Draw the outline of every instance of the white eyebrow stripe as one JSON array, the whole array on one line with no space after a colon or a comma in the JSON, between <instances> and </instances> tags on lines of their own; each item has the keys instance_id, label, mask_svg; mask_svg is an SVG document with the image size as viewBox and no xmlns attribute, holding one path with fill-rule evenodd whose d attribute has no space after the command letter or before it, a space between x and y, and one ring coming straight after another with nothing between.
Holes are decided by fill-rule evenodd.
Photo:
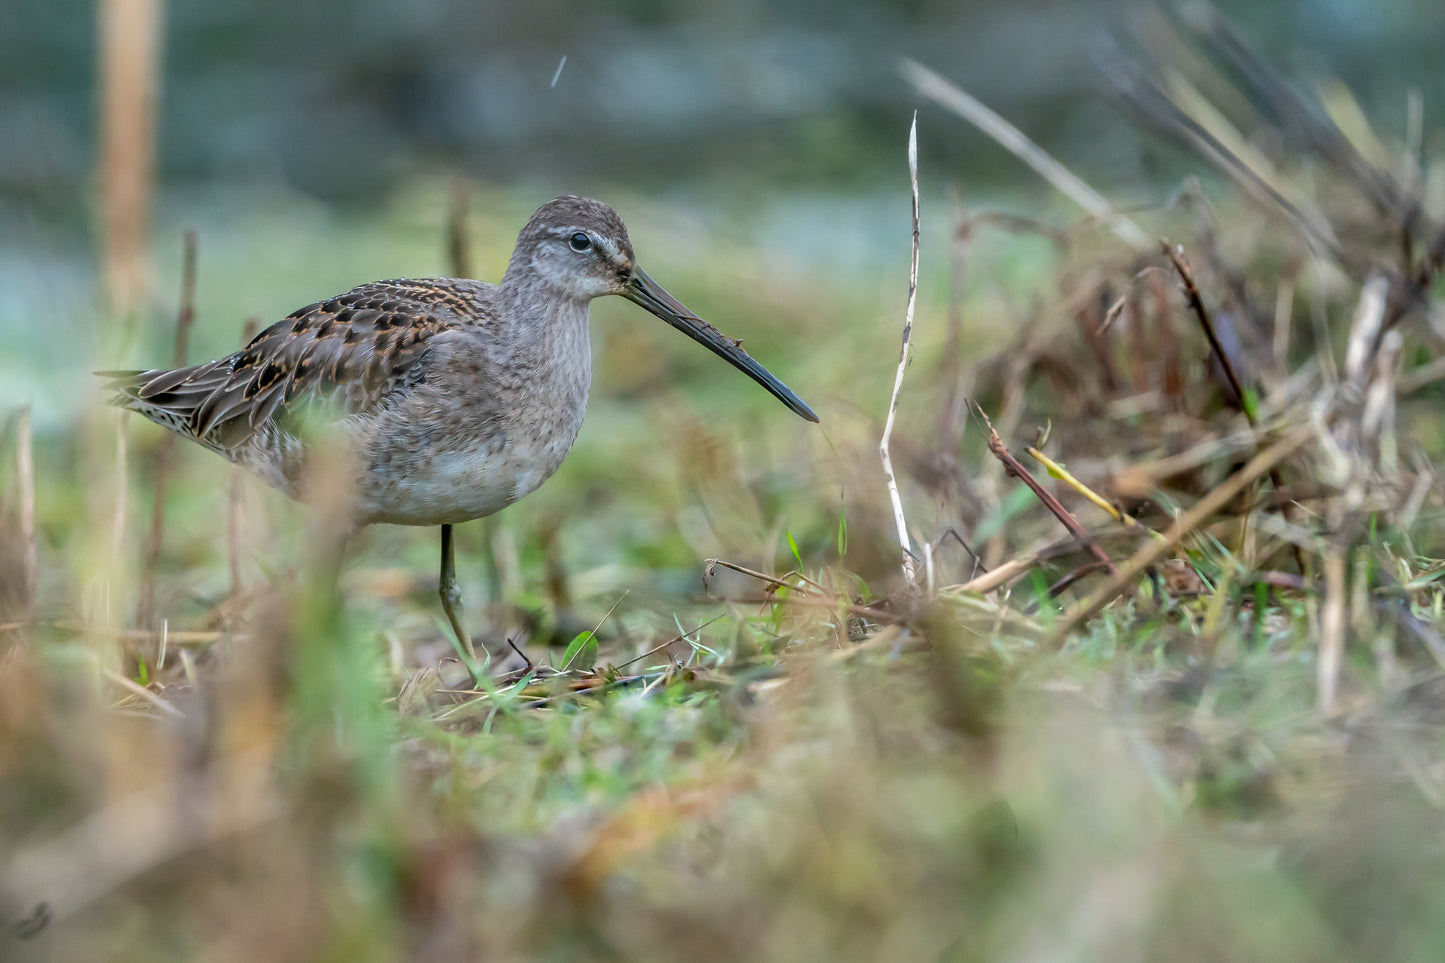
<instances>
[{"instance_id":1,"label":"white eyebrow stripe","mask_svg":"<svg viewBox=\"0 0 1445 963\"><path fill-rule=\"evenodd\" d=\"M574 226L547 228L546 233L559 238L569 238L576 233L582 233L593 239L594 243L600 247L608 260L617 260L619 256L619 248L613 239L607 236L579 226Z\"/></svg>"}]
</instances>

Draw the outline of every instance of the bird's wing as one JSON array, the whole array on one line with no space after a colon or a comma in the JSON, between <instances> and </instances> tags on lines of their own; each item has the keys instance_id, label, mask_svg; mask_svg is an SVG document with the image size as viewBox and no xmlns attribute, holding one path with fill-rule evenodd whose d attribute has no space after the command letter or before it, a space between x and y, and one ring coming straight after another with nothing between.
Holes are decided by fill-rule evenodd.
<instances>
[{"instance_id":1,"label":"bird's wing","mask_svg":"<svg viewBox=\"0 0 1445 963\"><path fill-rule=\"evenodd\" d=\"M222 359L182 369L100 373L112 379L108 386L117 392L115 401L211 447L230 448L242 443L263 425L304 404L325 398L339 403L344 416L372 410L393 392L416 384L425 375L418 369L432 338L485 316L481 284L462 286L449 278L383 281L364 284L339 296L304 307L258 334L245 348Z\"/></svg>"}]
</instances>

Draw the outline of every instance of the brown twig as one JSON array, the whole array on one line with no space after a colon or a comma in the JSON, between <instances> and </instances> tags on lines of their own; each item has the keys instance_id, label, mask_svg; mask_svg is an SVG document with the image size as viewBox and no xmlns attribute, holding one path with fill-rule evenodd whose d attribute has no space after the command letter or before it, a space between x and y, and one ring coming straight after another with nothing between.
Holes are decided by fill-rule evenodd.
<instances>
[{"instance_id":1,"label":"brown twig","mask_svg":"<svg viewBox=\"0 0 1445 963\"><path fill-rule=\"evenodd\" d=\"M164 535L166 488L173 460L176 435L168 431L162 438L156 454L151 521L143 562L140 601L137 618L138 625L147 625L154 619L158 570ZM172 358L172 368L184 367L187 359L190 334L195 318L197 238L194 229L184 232L181 287Z\"/></svg>"},{"instance_id":2,"label":"brown twig","mask_svg":"<svg viewBox=\"0 0 1445 963\"><path fill-rule=\"evenodd\" d=\"M1049 599L1055 598L1086 577L1100 570L1101 564L1097 562L1088 562L1075 568L1049 587L1047 593Z\"/></svg>"},{"instance_id":3,"label":"brown twig","mask_svg":"<svg viewBox=\"0 0 1445 963\"><path fill-rule=\"evenodd\" d=\"M1214 354L1218 360L1234 395L1234 402L1253 426L1255 421L1251 406L1246 404L1244 390L1231 361L1218 339L1215 328L1203 301L1181 246L1172 245L1166 241L1161 241L1161 248L1179 276L1189 305L1204 332Z\"/></svg>"},{"instance_id":4,"label":"brown twig","mask_svg":"<svg viewBox=\"0 0 1445 963\"><path fill-rule=\"evenodd\" d=\"M453 184L449 202L446 239L449 267L453 278L467 278L471 276L469 217L469 188L464 180L458 179Z\"/></svg>"},{"instance_id":5,"label":"brown twig","mask_svg":"<svg viewBox=\"0 0 1445 963\"><path fill-rule=\"evenodd\" d=\"M954 592L986 594L1032 569L1040 559L1040 553L1030 553L1030 554L995 566L992 570L958 586Z\"/></svg>"},{"instance_id":6,"label":"brown twig","mask_svg":"<svg viewBox=\"0 0 1445 963\"><path fill-rule=\"evenodd\" d=\"M1080 481L1062 466L1033 446L1029 446L1025 448L1027 454L1039 461L1049 472L1109 515L1126 528L1137 528L1147 532L1154 537L1159 537L1157 533L1143 525L1136 519L1119 509Z\"/></svg>"},{"instance_id":7,"label":"brown twig","mask_svg":"<svg viewBox=\"0 0 1445 963\"><path fill-rule=\"evenodd\" d=\"M1114 564L1096 542L1054 495L1045 489L1008 450L981 406L975 403L975 408L983 419L989 434L987 448L1003 465L1008 473L1017 477L1027 485L1045 506L1078 541L1092 555L1111 573L1115 572Z\"/></svg>"},{"instance_id":8,"label":"brown twig","mask_svg":"<svg viewBox=\"0 0 1445 963\"><path fill-rule=\"evenodd\" d=\"M784 588L795 590L803 586L791 583L788 579L794 577L821 593L827 594L823 586L799 572L791 571L781 576L772 576L722 559L710 558L705 561L704 580L711 578L713 567L722 567L768 583L773 589Z\"/></svg>"}]
</instances>

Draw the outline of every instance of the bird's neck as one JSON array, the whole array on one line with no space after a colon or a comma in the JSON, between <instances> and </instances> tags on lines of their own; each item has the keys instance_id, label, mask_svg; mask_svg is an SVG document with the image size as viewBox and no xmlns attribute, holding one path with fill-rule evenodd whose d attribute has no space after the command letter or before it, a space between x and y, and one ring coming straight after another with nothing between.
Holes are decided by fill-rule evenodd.
<instances>
[{"instance_id":1,"label":"bird's neck","mask_svg":"<svg viewBox=\"0 0 1445 963\"><path fill-rule=\"evenodd\" d=\"M503 303L499 316L505 320L498 333L498 340L507 344L513 357L526 366L550 367L557 364L590 371L589 301L577 298L537 279L517 276L509 269L498 294Z\"/></svg>"}]
</instances>

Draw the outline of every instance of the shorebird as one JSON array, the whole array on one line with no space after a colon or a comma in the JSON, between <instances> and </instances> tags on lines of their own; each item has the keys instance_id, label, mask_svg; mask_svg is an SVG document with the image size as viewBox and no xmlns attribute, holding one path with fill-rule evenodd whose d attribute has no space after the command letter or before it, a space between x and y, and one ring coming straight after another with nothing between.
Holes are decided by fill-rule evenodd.
<instances>
[{"instance_id":1,"label":"shorebird","mask_svg":"<svg viewBox=\"0 0 1445 963\"><path fill-rule=\"evenodd\" d=\"M297 310L224 358L177 370L103 371L116 406L129 409L231 460L296 499L307 498L308 465L320 442L316 427L341 444L348 457L350 516L357 527L377 523L441 527L440 599L451 628L475 665L455 570L452 525L493 514L532 492L557 470L576 438L584 416L591 376L589 304L598 297L617 294L642 306L740 369L805 420L819 421L806 403L729 338L677 301L638 267L625 225L611 207L597 200L564 195L541 206L522 229L500 285L460 278L402 279L368 283Z\"/></svg>"}]
</instances>

